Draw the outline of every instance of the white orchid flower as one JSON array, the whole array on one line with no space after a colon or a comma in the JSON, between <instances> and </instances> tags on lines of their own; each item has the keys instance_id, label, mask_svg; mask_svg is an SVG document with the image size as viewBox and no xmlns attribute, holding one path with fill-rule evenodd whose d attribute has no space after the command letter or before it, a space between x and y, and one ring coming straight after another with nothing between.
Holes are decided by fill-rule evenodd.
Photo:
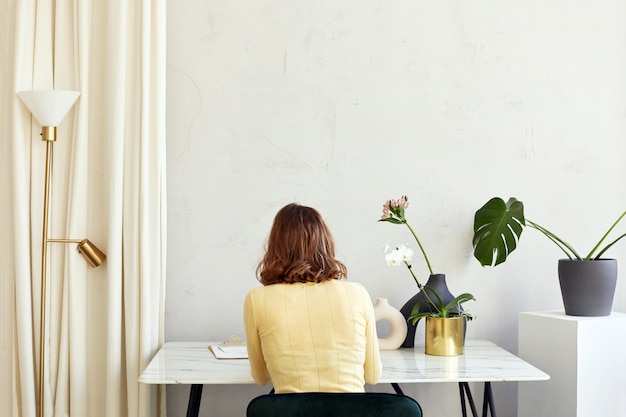
<instances>
[{"instance_id":1,"label":"white orchid flower","mask_svg":"<svg viewBox=\"0 0 626 417\"><path fill-rule=\"evenodd\" d=\"M396 266L401 265L405 262L409 263L411 260L414 253L412 249L405 245L401 244L394 247L390 252L386 254L385 259L389 266Z\"/></svg>"}]
</instances>

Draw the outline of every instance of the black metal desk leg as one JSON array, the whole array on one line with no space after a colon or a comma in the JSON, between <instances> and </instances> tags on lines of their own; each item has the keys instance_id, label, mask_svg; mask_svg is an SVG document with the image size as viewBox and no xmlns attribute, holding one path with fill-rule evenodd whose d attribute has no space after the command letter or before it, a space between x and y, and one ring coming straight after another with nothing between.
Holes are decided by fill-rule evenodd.
<instances>
[{"instance_id":1,"label":"black metal desk leg","mask_svg":"<svg viewBox=\"0 0 626 417\"><path fill-rule=\"evenodd\" d=\"M490 382L484 382L484 390L483 409L482 416L487 417L488 410L490 410L491 417L496 417L496 414L492 389Z\"/></svg>"},{"instance_id":2,"label":"black metal desk leg","mask_svg":"<svg viewBox=\"0 0 626 417\"><path fill-rule=\"evenodd\" d=\"M467 417L466 403L465 400L464 388L462 384L463 383L459 383L460 402L461 402L462 415L463 417Z\"/></svg>"},{"instance_id":3,"label":"black metal desk leg","mask_svg":"<svg viewBox=\"0 0 626 417\"><path fill-rule=\"evenodd\" d=\"M199 409L201 401L203 385L201 384L193 384L190 389L190 392L187 412L186 417L198 417L199 413Z\"/></svg>"},{"instance_id":4,"label":"black metal desk leg","mask_svg":"<svg viewBox=\"0 0 626 417\"><path fill-rule=\"evenodd\" d=\"M404 395L403 391L401 389L398 383L391 383L392 386L397 395Z\"/></svg>"},{"instance_id":5,"label":"black metal desk leg","mask_svg":"<svg viewBox=\"0 0 626 417\"><path fill-rule=\"evenodd\" d=\"M463 417L467 417L465 394L467 394L467 399L470 406L473 417L478 417L477 411L469 385L469 383L465 382L459 382L460 397L461 403L462 413Z\"/></svg>"}]
</instances>

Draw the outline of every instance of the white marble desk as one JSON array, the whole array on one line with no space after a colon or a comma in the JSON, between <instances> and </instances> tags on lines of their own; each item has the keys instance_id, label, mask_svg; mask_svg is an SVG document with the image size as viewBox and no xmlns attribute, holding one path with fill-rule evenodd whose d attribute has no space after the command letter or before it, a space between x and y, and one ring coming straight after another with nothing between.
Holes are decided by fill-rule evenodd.
<instances>
[{"instance_id":1,"label":"white marble desk","mask_svg":"<svg viewBox=\"0 0 626 417\"><path fill-rule=\"evenodd\" d=\"M503 381L531 381L548 380L549 376L511 353L488 341L471 340L466 343L463 355L454 357L441 357L425 355L423 346L418 345L414 348L404 348L392 351L380 351L383 370L379 383L388 383L393 385L398 393L398 383L421 383L454 382L459 383L464 416L465 411L464 388L468 396L473 414L477 415L469 389L468 382L485 382L485 402L483 406L483 416L487 414L487 401L491 408L491 414L494 415L490 382ZM254 384L250 374L249 361L245 359L229 360L217 360L208 348L211 342L168 342L160 349L139 378L139 382L147 384L192 384L192 389L187 416L197 416L201 393L202 384Z\"/></svg>"}]
</instances>

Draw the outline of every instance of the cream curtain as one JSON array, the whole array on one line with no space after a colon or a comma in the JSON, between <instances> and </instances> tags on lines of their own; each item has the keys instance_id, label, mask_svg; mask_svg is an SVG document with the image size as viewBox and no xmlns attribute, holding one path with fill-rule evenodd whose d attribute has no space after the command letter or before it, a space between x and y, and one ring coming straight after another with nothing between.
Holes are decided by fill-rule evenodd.
<instances>
[{"instance_id":1,"label":"cream curtain","mask_svg":"<svg viewBox=\"0 0 626 417\"><path fill-rule=\"evenodd\" d=\"M165 0L2 0L0 6L0 82L2 87L0 145L0 416L33 417L37 415L42 212L45 145L40 138L41 128L15 92L36 89L64 89L81 91L79 99L58 129L55 145L49 219L49 238L88 238L107 254L107 261L97 269L89 267L71 244L48 245L48 322L45 383L45 416L96 416L111 417L164 415L164 402L156 388L137 383L139 375L163 340L166 230L165 159Z\"/></svg>"}]
</instances>

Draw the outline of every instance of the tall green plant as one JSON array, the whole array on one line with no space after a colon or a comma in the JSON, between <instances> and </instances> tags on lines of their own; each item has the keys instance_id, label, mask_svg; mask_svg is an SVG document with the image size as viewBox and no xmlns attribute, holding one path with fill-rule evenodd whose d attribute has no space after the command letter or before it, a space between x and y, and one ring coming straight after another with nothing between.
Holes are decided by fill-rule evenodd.
<instances>
[{"instance_id":1,"label":"tall green plant","mask_svg":"<svg viewBox=\"0 0 626 417\"><path fill-rule=\"evenodd\" d=\"M495 266L504 262L511 253L516 249L525 226L538 230L559 248L569 259L584 260L597 260L613 245L626 236L626 233L622 234L608 244L602 247L603 243L622 219L626 216L626 210L622 213L586 256L582 257L571 245L546 228L524 217L524 204L515 198L509 198L506 203L502 198L494 197L476 211L474 219L474 233L473 242L475 258L484 266Z\"/></svg>"}]
</instances>

